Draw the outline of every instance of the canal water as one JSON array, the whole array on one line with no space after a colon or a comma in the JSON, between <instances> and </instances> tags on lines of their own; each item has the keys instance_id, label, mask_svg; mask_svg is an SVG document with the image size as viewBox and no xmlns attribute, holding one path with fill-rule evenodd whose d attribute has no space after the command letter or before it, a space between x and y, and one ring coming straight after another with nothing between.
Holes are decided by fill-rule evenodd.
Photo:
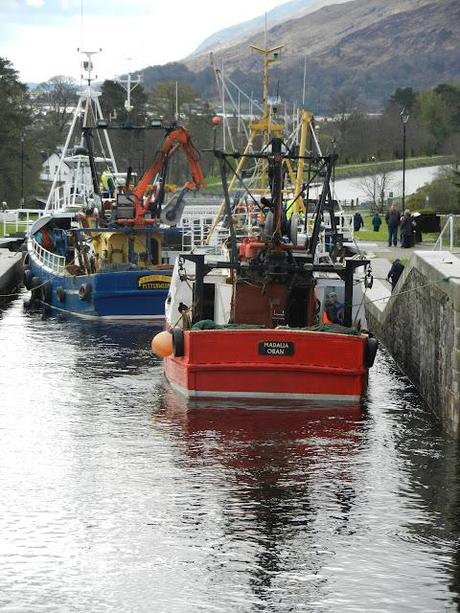
<instances>
[{"instance_id":1,"label":"canal water","mask_svg":"<svg viewBox=\"0 0 460 613\"><path fill-rule=\"evenodd\" d=\"M364 187L362 183L366 184L366 177L357 177L353 178L337 180L334 184L334 194L336 198L342 201L349 201L357 198L361 201L370 201L369 189ZM406 195L414 193L422 186L433 181L439 175L443 168L442 166L431 166L405 170L405 191ZM386 197L391 191L396 198L402 196L402 170L387 173L385 187Z\"/></svg>"},{"instance_id":2,"label":"canal water","mask_svg":"<svg viewBox=\"0 0 460 613\"><path fill-rule=\"evenodd\" d=\"M294 407L249 409L243 405L186 407L163 383L161 363L148 351L153 329L147 325L104 324L25 313L20 296L4 310L0 322L1 383L0 428L0 611L9 613L190 612L433 612L458 610L460 581L458 445L447 438L414 389L382 350L371 373L368 398L362 407Z\"/></svg>"}]
</instances>

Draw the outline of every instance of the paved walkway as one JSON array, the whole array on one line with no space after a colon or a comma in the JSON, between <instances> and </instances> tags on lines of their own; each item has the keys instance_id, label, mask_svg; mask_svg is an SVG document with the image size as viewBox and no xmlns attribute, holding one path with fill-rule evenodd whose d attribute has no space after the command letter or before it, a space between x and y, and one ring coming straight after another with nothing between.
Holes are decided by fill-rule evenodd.
<instances>
[{"instance_id":1,"label":"paved walkway","mask_svg":"<svg viewBox=\"0 0 460 613\"><path fill-rule=\"evenodd\" d=\"M422 250L431 251L434 247L434 243L417 243L413 248L389 247L386 241L377 241L373 242L356 240L359 249L367 255L371 261L371 265L373 270L374 278L381 281L390 288L390 284L386 280L387 275L393 261L398 258L402 260L405 259L410 259L413 252Z\"/></svg>"}]
</instances>

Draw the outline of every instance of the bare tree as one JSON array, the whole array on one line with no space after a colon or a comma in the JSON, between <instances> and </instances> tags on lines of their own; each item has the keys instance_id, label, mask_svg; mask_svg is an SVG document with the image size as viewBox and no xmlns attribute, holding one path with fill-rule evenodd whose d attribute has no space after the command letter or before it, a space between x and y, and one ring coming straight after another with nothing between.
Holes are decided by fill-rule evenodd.
<instances>
[{"instance_id":1,"label":"bare tree","mask_svg":"<svg viewBox=\"0 0 460 613\"><path fill-rule=\"evenodd\" d=\"M37 86L34 97L36 105L39 105L40 110L45 111L48 117L48 122L51 120L61 134L64 130L78 100L77 85L73 78L65 76L55 76L48 81Z\"/></svg>"},{"instance_id":2,"label":"bare tree","mask_svg":"<svg viewBox=\"0 0 460 613\"><path fill-rule=\"evenodd\" d=\"M393 182L387 171L383 170L372 175L362 177L359 181L359 185L362 190L370 201L371 203L370 208L371 210L379 213L383 213L385 207L385 203L388 196L389 190L393 187Z\"/></svg>"}]
</instances>

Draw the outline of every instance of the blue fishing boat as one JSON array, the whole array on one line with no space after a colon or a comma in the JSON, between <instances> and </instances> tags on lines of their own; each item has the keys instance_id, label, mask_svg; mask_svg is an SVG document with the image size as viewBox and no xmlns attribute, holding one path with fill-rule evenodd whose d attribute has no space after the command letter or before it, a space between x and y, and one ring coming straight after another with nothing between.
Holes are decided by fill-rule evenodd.
<instances>
[{"instance_id":1,"label":"blue fishing boat","mask_svg":"<svg viewBox=\"0 0 460 613\"><path fill-rule=\"evenodd\" d=\"M175 252L182 250L180 231L173 227L177 224L184 206L184 197L188 191L200 189L204 184L196 150L186 129L177 125L166 129L163 142L140 181L134 185L129 171L125 176L118 172L107 135L107 124L104 120L98 98L100 93L93 90L89 71L88 88L81 94L70 131L74 129L79 114L84 117L81 145L70 158L75 170L72 185L58 185L54 180L44 213L32 226L27 241L27 251L24 262L24 284L31 292L31 302L89 318L132 319L163 319L165 302L170 284ZM165 204L167 166L171 157L179 150L183 151L190 167L191 179ZM100 129L105 136L109 156L102 158L105 176L100 176L93 145L94 133ZM69 161L66 157L69 135L61 159Z\"/></svg>"}]
</instances>

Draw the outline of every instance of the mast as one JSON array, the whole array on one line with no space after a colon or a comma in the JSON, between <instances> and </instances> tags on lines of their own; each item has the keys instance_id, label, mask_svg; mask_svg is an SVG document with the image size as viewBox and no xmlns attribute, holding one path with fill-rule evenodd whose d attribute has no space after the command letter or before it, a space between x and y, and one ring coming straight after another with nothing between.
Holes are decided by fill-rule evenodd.
<instances>
[{"instance_id":1,"label":"mast","mask_svg":"<svg viewBox=\"0 0 460 613\"><path fill-rule=\"evenodd\" d=\"M83 113L83 130L93 127L92 122L98 123L99 120L105 121L103 115L99 100L101 93L94 90L92 85L93 77L93 67L92 56L100 52L90 51L80 51L81 54L86 57L81 64L82 69L86 74L81 77L87 81L87 86L83 89L79 91L79 98L76 107L74 111L72 120L60 158L59 162L47 200L45 207L45 211L52 209L52 201L61 172L63 163L68 151L72 137L78 120ZM114 173L118 172L114 156L108 135L107 130L104 129L103 132ZM85 138L83 133L79 144L83 147ZM75 190L72 198L75 198Z\"/></svg>"},{"instance_id":2,"label":"mast","mask_svg":"<svg viewBox=\"0 0 460 613\"><path fill-rule=\"evenodd\" d=\"M128 114L132 111L134 107L132 106L131 101L131 92L141 83L141 78L138 74L135 81L133 81L129 66L126 80L120 79L118 80L127 93L127 98L124 103L124 106ZM128 58L128 64L130 64L132 58Z\"/></svg>"},{"instance_id":3,"label":"mast","mask_svg":"<svg viewBox=\"0 0 460 613\"><path fill-rule=\"evenodd\" d=\"M247 143L242 156L239 160L237 165L236 172L231 179L228 187L229 191L232 191L241 172L247 160L247 155L252 149L253 143L258 135L262 135L264 147L268 145L272 134L281 139L284 132L284 125L274 122L271 116L269 100L269 68L271 64L279 60L279 51L283 48L283 44L269 49L250 45L250 48L263 55L263 97L262 116L257 122L252 122L249 126L249 135ZM260 179L258 188L252 191L263 193L266 191L267 179L267 159L262 159L262 174ZM225 202L222 202L218 210L212 226L207 237L206 243L208 245L215 228L221 219L225 208ZM296 180L292 168L289 163L288 170L292 184ZM222 90L223 101L224 99L224 84ZM223 123L225 127L225 116Z\"/></svg>"}]
</instances>

